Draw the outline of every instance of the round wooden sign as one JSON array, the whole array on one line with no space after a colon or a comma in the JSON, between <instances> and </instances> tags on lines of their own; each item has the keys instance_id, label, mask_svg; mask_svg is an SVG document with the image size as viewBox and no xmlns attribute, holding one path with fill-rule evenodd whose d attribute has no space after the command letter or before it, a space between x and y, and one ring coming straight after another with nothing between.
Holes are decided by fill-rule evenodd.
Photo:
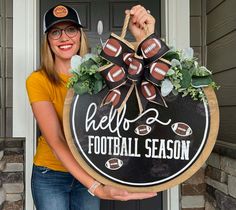
<instances>
[{"instance_id":1,"label":"round wooden sign","mask_svg":"<svg viewBox=\"0 0 236 210\"><path fill-rule=\"evenodd\" d=\"M101 107L102 101L108 91L106 88L94 96L86 94L81 96L77 95L70 89L65 101L63 121L66 138L71 151L78 162L88 173L101 183L121 187L133 192L163 191L173 186L181 183L190 177L201 167L208 157L214 146L218 132L219 120L219 113L217 101L214 91L210 88L205 88L204 92L207 98L207 103L193 100L188 96L184 97L180 95L176 96L171 94L165 97L166 107L151 103L147 104L143 112L140 114L138 109L136 96L134 90L121 113L107 105Z\"/></svg>"}]
</instances>

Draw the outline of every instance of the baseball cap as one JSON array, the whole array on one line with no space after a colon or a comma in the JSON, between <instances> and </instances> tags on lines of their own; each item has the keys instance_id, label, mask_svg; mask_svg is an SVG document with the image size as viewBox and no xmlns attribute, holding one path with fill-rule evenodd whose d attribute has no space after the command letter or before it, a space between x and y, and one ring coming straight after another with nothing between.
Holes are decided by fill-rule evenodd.
<instances>
[{"instance_id":1,"label":"baseball cap","mask_svg":"<svg viewBox=\"0 0 236 210\"><path fill-rule=\"evenodd\" d=\"M72 22L79 26L79 27L83 27L81 24L81 22L78 14L76 10L68 6L60 4L61 5L57 5L48 10L44 15L44 33L45 33L54 25L61 22L68 21Z\"/></svg>"}]
</instances>

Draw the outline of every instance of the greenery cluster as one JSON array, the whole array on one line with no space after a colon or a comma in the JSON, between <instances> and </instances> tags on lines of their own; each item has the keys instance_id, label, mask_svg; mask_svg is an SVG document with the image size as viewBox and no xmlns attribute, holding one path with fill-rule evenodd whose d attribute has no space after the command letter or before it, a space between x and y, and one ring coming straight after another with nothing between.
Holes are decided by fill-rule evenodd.
<instances>
[{"instance_id":1,"label":"greenery cluster","mask_svg":"<svg viewBox=\"0 0 236 210\"><path fill-rule=\"evenodd\" d=\"M202 90L203 86L204 87L210 86L214 88L219 88L213 80L212 77L212 72L204 66L198 65L197 58L193 57L193 52L192 48L189 48L185 50L177 50L173 49L168 52L163 58L171 62L171 67L167 73L165 80L169 80L169 83L165 83L163 81L162 86L167 84L167 87L161 87L161 89L167 89L167 93L171 92L176 95L176 94L181 93L183 97L187 95L191 96L193 100L204 100L205 96Z\"/></svg>"},{"instance_id":2,"label":"greenery cluster","mask_svg":"<svg viewBox=\"0 0 236 210\"><path fill-rule=\"evenodd\" d=\"M72 76L69 80L67 84L68 89L69 88L73 88L76 94L77 94L81 95L85 93L94 94L98 93L104 87L105 83L105 81L101 75L98 71L100 67L106 65L108 62L100 57L98 54L87 54L82 58L77 55L72 57L71 62L71 70Z\"/></svg>"}]
</instances>

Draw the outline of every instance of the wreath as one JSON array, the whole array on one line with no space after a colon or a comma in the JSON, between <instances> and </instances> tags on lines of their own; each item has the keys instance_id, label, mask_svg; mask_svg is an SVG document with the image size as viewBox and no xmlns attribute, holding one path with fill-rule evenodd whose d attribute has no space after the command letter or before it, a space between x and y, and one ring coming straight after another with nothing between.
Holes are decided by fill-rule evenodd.
<instances>
[{"instance_id":1,"label":"wreath","mask_svg":"<svg viewBox=\"0 0 236 210\"><path fill-rule=\"evenodd\" d=\"M210 86L214 89L218 89L219 87L213 80L212 76L212 72L204 66L202 66L198 63L198 59L194 56L194 52L192 48L183 49L183 50L172 48L162 57L167 60L172 64L170 68L165 76L164 80L161 81L160 86L161 93L163 97L167 96L171 93L175 95L181 94L182 97L190 95L193 100L204 100L205 98L202 88L205 87ZM82 95L86 93L91 94L95 94L102 90L106 85L105 79L100 75L99 69L103 66L110 63L99 55L102 49L101 45L95 48L96 53L91 53L87 54L82 57L78 55L73 56L71 60L71 70L72 76L69 80L67 84L67 88L73 88L76 94Z\"/></svg>"}]
</instances>

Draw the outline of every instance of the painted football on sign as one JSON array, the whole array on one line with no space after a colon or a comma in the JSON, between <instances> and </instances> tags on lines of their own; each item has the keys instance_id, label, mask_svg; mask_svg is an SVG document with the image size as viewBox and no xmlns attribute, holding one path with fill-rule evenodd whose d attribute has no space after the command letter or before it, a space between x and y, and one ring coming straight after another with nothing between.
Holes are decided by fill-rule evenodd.
<instances>
[{"instance_id":1,"label":"painted football on sign","mask_svg":"<svg viewBox=\"0 0 236 210\"><path fill-rule=\"evenodd\" d=\"M125 75L124 69L121 67L116 65L112 67L108 73L106 77L107 80L111 82L117 82L123 79Z\"/></svg>"},{"instance_id":2,"label":"painted football on sign","mask_svg":"<svg viewBox=\"0 0 236 210\"><path fill-rule=\"evenodd\" d=\"M166 74L169 69L169 66L161 62L154 62L150 67L150 74L157 80L163 80Z\"/></svg>"},{"instance_id":3,"label":"painted football on sign","mask_svg":"<svg viewBox=\"0 0 236 210\"><path fill-rule=\"evenodd\" d=\"M174 132L175 133L180 136L184 136L182 137L188 136L192 134L192 130L190 126L185 123L181 122L179 122L172 124L172 126L171 127Z\"/></svg>"},{"instance_id":4,"label":"painted football on sign","mask_svg":"<svg viewBox=\"0 0 236 210\"><path fill-rule=\"evenodd\" d=\"M119 41L115 40L117 39L110 38L112 39L108 39L104 46L103 50L108 56L115 57L119 56L122 50L122 46L120 45Z\"/></svg>"},{"instance_id":5,"label":"painted football on sign","mask_svg":"<svg viewBox=\"0 0 236 210\"><path fill-rule=\"evenodd\" d=\"M146 40L142 45L141 49L143 57L146 58L151 58L157 54L161 48L161 44L159 40L155 38L151 38L151 39Z\"/></svg>"},{"instance_id":6,"label":"painted football on sign","mask_svg":"<svg viewBox=\"0 0 236 210\"><path fill-rule=\"evenodd\" d=\"M117 158L112 158L108 160L105 164L106 168L107 168L111 170L116 170L120 169L123 165L123 161Z\"/></svg>"},{"instance_id":7,"label":"painted football on sign","mask_svg":"<svg viewBox=\"0 0 236 210\"><path fill-rule=\"evenodd\" d=\"M144 81L143 83L142 81L141 88L142 93L147 100L154 100L156 96L156 90L154 86L154 84L153 86L150 82Z\"/></svg>"},{"instance_id":8,"label":"painted football on sign","mask_svg":"<svg viewBox=\"0 0 236 210\"><path fill-rule=\"evenodd\" d=\"M142 136L149 134L151 131L152 130L150 126L146 125L138 125L140 126L136 127L135 131L134 131L137 135Z\"/></svg>"}]
</instances>

